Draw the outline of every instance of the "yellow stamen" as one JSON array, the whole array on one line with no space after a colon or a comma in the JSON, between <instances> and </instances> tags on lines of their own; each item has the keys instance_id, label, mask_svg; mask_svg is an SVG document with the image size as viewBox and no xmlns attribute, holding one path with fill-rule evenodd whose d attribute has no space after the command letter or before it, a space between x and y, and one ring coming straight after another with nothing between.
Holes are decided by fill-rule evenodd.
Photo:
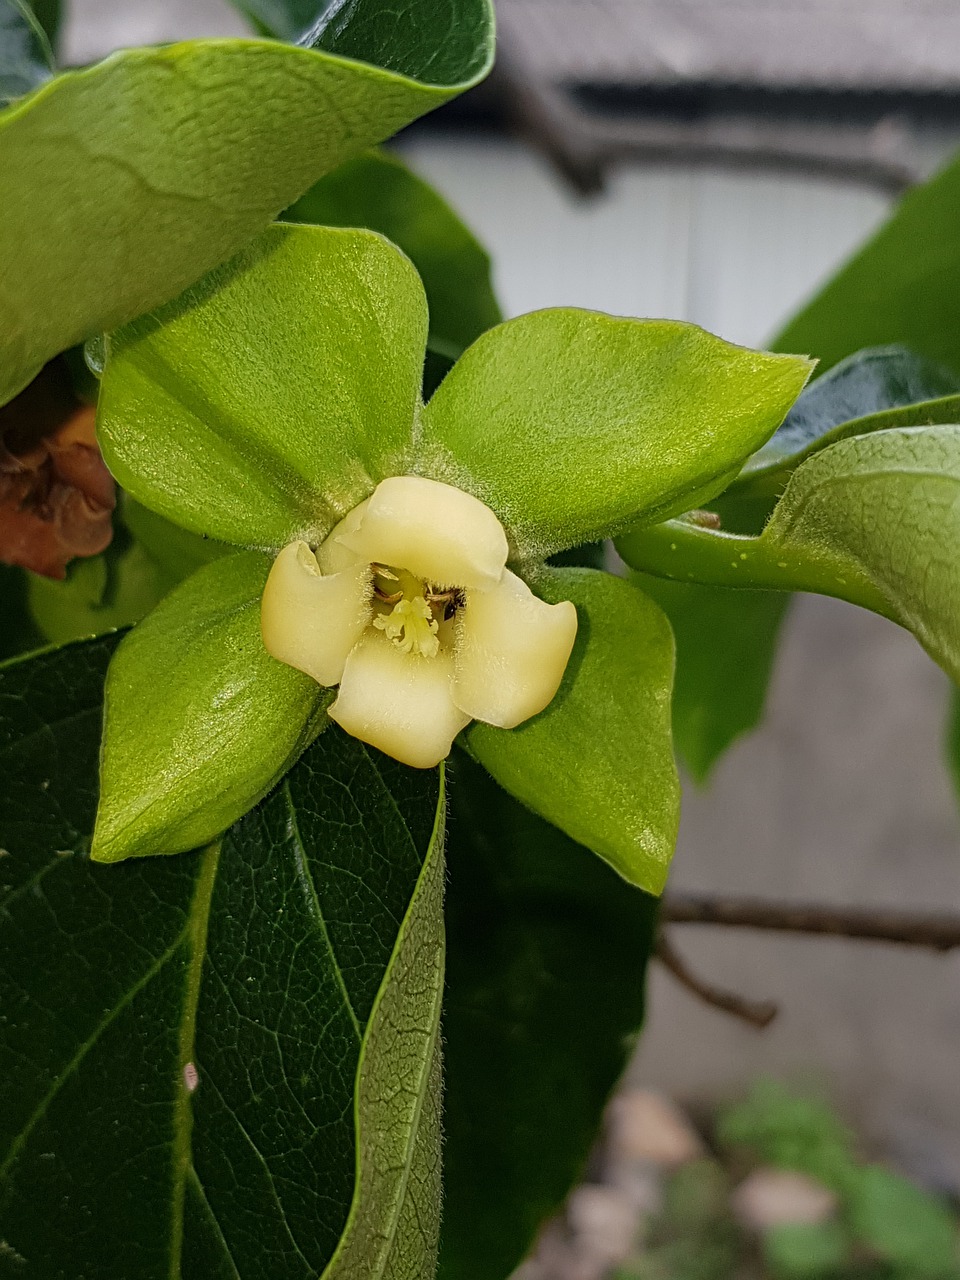
<instances>
[{"instance_id":1,"label":"yellow stamen","mask_svg":"<svg viewBox=\"0 0 960 1280\"><path fill-rule=\"evenodd\" d=\"M434 657L439 650L438 623L434 620L430 606L422 594L411 599L405 598L396 603L391 612L374 617L372 625L383 632L404 653L416 653L426 657Z\"/></svg>"}]
</instances>

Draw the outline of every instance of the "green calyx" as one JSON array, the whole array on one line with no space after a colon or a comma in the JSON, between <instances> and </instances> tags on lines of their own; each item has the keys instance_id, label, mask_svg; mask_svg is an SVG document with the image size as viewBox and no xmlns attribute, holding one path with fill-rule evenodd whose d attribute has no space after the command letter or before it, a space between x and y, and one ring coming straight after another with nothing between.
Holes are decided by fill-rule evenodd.
<instances>
[{"instance_id":1,"label":"green calyx","mask_svg":"<svg viewBox=\"0 0 960 1280\"><path fill-rule=\"evenodd\" d=\"M374 231L277 224L170 304L107 336L98 425L106 461L134 500L198 535L257 550L213 563L189 580L122 643L108 687L101 820L93 856L108 859L189 848L237 819L277 779L325 718L323 690L266 656L255 624L265 556L296 539L315 546L386 477L411 474L453 485L486 503L504 526L513 565L547 601L573 600L579 614L579 640L560 692L545 712L513 731L477 724L465 735L468 748L508 790L646 890L661 891L675 838L678 796L668 719L674 648L668 624L654 603L605 573L544 569L546 556L635 524L654 522L716 492L777 426L810 373L806 359L747 351L678 322L633 321L565 309L521 317L491 329L470 346L425 407L420 390L429 323L423 285L406 255ZM131 736L149 696L157 739L150 752L131 750ZM218 692L229 689L234 751L218 756L222 713ZM235 607L224 583L246 563L245 604ZM176 672L162 653L177 648L177 632L194 635ZM178 761L211 758L183 787ZM221 612L198 627L191 613L204 601ZM282 716L266 713L264 698L284 707ZM632 688L629 714L620 692Z\"/></svg>"}]
</instances>

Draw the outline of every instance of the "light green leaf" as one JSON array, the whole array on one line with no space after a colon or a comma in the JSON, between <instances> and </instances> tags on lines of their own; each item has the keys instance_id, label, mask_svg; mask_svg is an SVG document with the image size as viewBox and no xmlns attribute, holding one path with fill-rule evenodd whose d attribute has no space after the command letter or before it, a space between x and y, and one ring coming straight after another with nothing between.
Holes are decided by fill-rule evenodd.
<instances>
[{"instance_id":1,"label":"light green leaf","mask_svg":"<svg viewBox=\"0 0 960 1280\"><path fill-rule=\"evenodd\" d=\"M836 1220L816 1223L778 1223L765 1232L762 1240L764 1257L776 1280L832 1280L848 1256L849 1242L844 1228Z\"/></svg>"},{"instance_id":2,"label":"light green leaf","mask_svg":"<svg viewBox=\"0 0 960 1280\"><path fill-rule=\"evenodd\" d=\"M903 348L894 346L859 351L824 374L805 389L774 436L746 463L734 487L750 482L752 489L763 476L770 483L785 483L788 472L814 453L839 439L893 427L956 422L960 416L960 380L953 374Z\"/></svg>"},{"instance_id":3,"label":"light green leaf","mask_svg":"<svg viewBox=\"0 0 960 1280\"><path fill-rule=\"evenodd\" d=\"M53 66L52 55L46 34L29 4L22 0L0 0L0 107L35 88L51 77Z\"/></svg>"},{"instance_id":4,"label":"light green leaf","mask_svg":"<svg viewBox=\"0 0 960 1280\"><path fill-rule=\"evenodd\" d=\"M705 783L718 760L734 741L757 726L763 715L766 694L789 596L783 592L745 591L675 582L645 574L634 574L632 581L663 608L673 628L677 651L672 707L674 741L678 754L697 783Z\"/></svg>"},{"instance_id":5,"label":"light green leaf","mask_svg":"<svg viewBox=\"0 0 960 1280\"><path fill-rule=\"evenodd\" d=\"M413 0L400 10L373 1L342 6L317 41L324 49L336 44L340 55L266 40L206 40L121 52L86 70L66 73L0 114L0 164L5 190L0 227L0 403L12 397L53 354L163 304L251 239L323 174L482 78L492 57L492 13L486 0L456 0L439 16L432 1ZM392 70L365 64L383 54Z\"/></svg>"},{"instance_id":6,"label":"light green leaf","mask_svg":"<svg viewBox=\"0 0 960 1280\"><path fill-rule=\"evenodd\" d=\"M137 622L149 612L175 583L148 554L142 545L134 543L122 548L112 545L106 553L95 557L76 559L69 565L66 580L60 581L33 574L28 574L28 597L31 616L46 639L57 644L100 634Z\"/></svg>"},{"instance_id":7,"label":"light green leaf","mask_svg":"<svg viewBox=\"0 0 960 1280\"><path fill-rule=\"evenodd\" d=\"M909 192L888 221L778 335L773 345L779 350L806 350L819 359L820 373L860 348L901 342L917 354L942 363L960 374L960 159L955 158L935 179Z\"/></svg>"},{"instance_id":8,"label":"light green leaf","mask_svg":"<svg viewBox=\"0 0 960 1280\"><path fill-rule=\"evenodd\" d=\"M838 595L858 578L865 578L887 604L889 614L913 633L939 664L957 681L960 676L960 426L937 426L892 430L842 441L809 459L796 471L761 538L772 554L780 551L806 560L812 572L837 575Z\"/></svg>"},{"instance_id":9,"label":"light green leaf","mask_svg":"<svg viewBox=\"0 0 960 1280\"><path fill-rule=\"evenodd\" d=\"M874 1165L862 1170L853 1184L849 1214L852 1229L859 1239L882 1258L908 1270L909 1275L920 1280L955 1280L960 1271L960 1255L956 1224L946 1204L922 1191L904 1178L880 1166Z\"/></svg>"},{"instance_id":10,"label":"light green leaf","mask_svg":"<svg viewBox=\"0 0 960 1280\"><path fill-rule=\"evenodd\" d=\"M355 158L318 182L283 215L288 221L341 226L366 227L386 235L410 257L423 281L429 307L431 342L454 356L502 318L490 281L490 257L442 196L395 157L379 150Z\"/></svg>"},{"instance_id":11,"label":"light green leaf","mask_svg":"<svg viewBox=\"0 0 960 1280\"><path fill-rule=\"evenodd\" d=\"M671 746L670 695L674 663L673 640L667 620L656 605L628 583L612 575L588 569L546 569L532 581L537 593L549 601L572 600L578 608L579 628L575 648L558 694L542 713L513 730L501 730L476 721L464 734L469 750L507 791L576 841L601 856L630 883L657 895L663 888L674 849L679 812L679 790Z\"/></svg>"},{"instance_id":12,"label":"light green leaf","mask_svg":"<svg viewBox=\"0 0 960 1280\"><path fill-rule=\"evenodd\" d=\"M646 968L655 940L656 900L625 883L604 863L510 797L477 765L456 751L450 793L447 984L443 1020L446 1079L444 1103L444 1209L441 1234L440 1280L505 1280L529 1250L538 1231L581 1177L598 1132L605 1103L627 1064L644 1017Z\"/></svg>"},{"instance_id":13,"label":"light green leaf","mask_svg":"<svg viewBox=\"0 0 960 1280\"><path fill-rule=\"evenodd\" d=\"M172 586L178 583L203 566L234 551L233 546L193 534L138 503L125 492L122 496L120 510L123 523L138 545L142 548Z\"/></svg>"},{"instance_id":14,"label":"light green leaf","mask_svg":"<svg viewBox=\"0 0 960 1280\"><path fill-rule=\"evenodd\" d=\"M213 271L176 301L110 336L98 410L98 433L106 461L121 484L140 502L192 531L226 541L275 549L299 537L316 542L387 475L402 473L411 444L420 391L427 321L422 285L409 260L384 238L369 231L278 225L270 228L229 263Z\"/></svg>"},{"instance_id":15,"label":"light green leaf","mask_svg":"<svg viewBox=\"0 0 960 1280\"><path fill-rule=\"evenodd\" d=\"M639 529L618 540L620 555L634 568L680 581L713 585L810 591L845 599L896 620L910 631L953 679L960 679L960 472L960 425L942 425L889 430L843 440L813 455L795 471L761 536L747 537L712 530L680 519L649 529Z\"/></svg>"},{"instance_id":16,"label":"light green leaf","mask_svg":"<svg viewBox=\"0 0 960 1280\"><path fill-rule=\"evenodd\" d=\"M0 1044L0 1271L39 1276L123 1280L335 1280L428 1280L433 1273L439 1210L439 1102L436 1071L443 965L443 770L408 770L334 729L314 743L270 796L208 848L180 857L136 859L104 868L86 857L95 807L104 671L118 637L107 637L0 667L0 749L5 785L0 791L0 1003L5 1021ZM343 1233L361 1220L368 1231L352 1272L334 1261Z\"/></svg>"},{"instance_id":17,"label":"light green leaf","mask_svg":"<svg viewBox=\"0 0 960 1280\"><path fill-rule=\"evenodd\" d=\"M106 687L100 799L92 855L96 861L113 862L133 856L182 852L211 840L250 809L288 769L326 721L325 709L331 695L307 676L269 657L260 637L260 599L269 568L269 558L250 551L225 558L200 570L172 593L124 639L111 664Z\"/></svg>"},{"instance_id":18,"label":"light green leaf","mask_svg":"<svg viewBox=\"0 0 960 1280\"><path fill-rule=\"evenodd\" d=\"M523 315L485 334L469 348L433 396L424 414L420 467L423 473L473 491L504 520L516 559L534 559L605 536L641 519L651 522L696 505L724 488L743 462L777 427L809 376L810 364L800 357L773 356L734 346L682 322L621 319L586 311L559 309Z\"/></svg>"}]
</instances>

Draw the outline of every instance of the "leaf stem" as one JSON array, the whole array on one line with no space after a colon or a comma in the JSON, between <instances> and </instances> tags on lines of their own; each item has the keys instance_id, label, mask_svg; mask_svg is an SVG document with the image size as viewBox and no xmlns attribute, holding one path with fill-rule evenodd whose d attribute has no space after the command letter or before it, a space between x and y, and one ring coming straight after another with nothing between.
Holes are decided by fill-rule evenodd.
<instances>
[{"instance_id":1,"label":"leaf stem","mask_svg":"<svg viewBox=\"0 0 960 1280\"><path fill-rule=\"evenodd\" d=\"M632 531L615 540L618 552L631 568L675 581L723 587L811 592L839 598L895 620L889 603L863 571L847 562L781 546L764 536L740 535L696 525L687 520L677 519Z\"/></svg>"}]
</instances>

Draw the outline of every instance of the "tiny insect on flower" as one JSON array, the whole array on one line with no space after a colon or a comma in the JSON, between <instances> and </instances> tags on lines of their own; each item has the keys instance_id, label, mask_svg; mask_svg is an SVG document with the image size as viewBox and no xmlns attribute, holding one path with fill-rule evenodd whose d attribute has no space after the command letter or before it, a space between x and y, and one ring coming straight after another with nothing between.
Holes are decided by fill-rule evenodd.
<instances>
[{"instance_id":1,"label":"tiny insect on flower","mask_svg":"<svg viewBox=\"0 0 960 1280\"><path fill-rule=\"evenodd\" d=\"M264 591L260 620L265 647L272 656L340 690L328 714L349 733L413 767L433 767L449 753L454 737L473 719L510 729L544 710L557 693L576 638L577 616L573 603L546 604L506 564L509 544L497 516L477 498L450 485L415 475L388 478L333 529L315 552L304 541L291 542L277 556Z\"/></svg>"}]
</instances>

